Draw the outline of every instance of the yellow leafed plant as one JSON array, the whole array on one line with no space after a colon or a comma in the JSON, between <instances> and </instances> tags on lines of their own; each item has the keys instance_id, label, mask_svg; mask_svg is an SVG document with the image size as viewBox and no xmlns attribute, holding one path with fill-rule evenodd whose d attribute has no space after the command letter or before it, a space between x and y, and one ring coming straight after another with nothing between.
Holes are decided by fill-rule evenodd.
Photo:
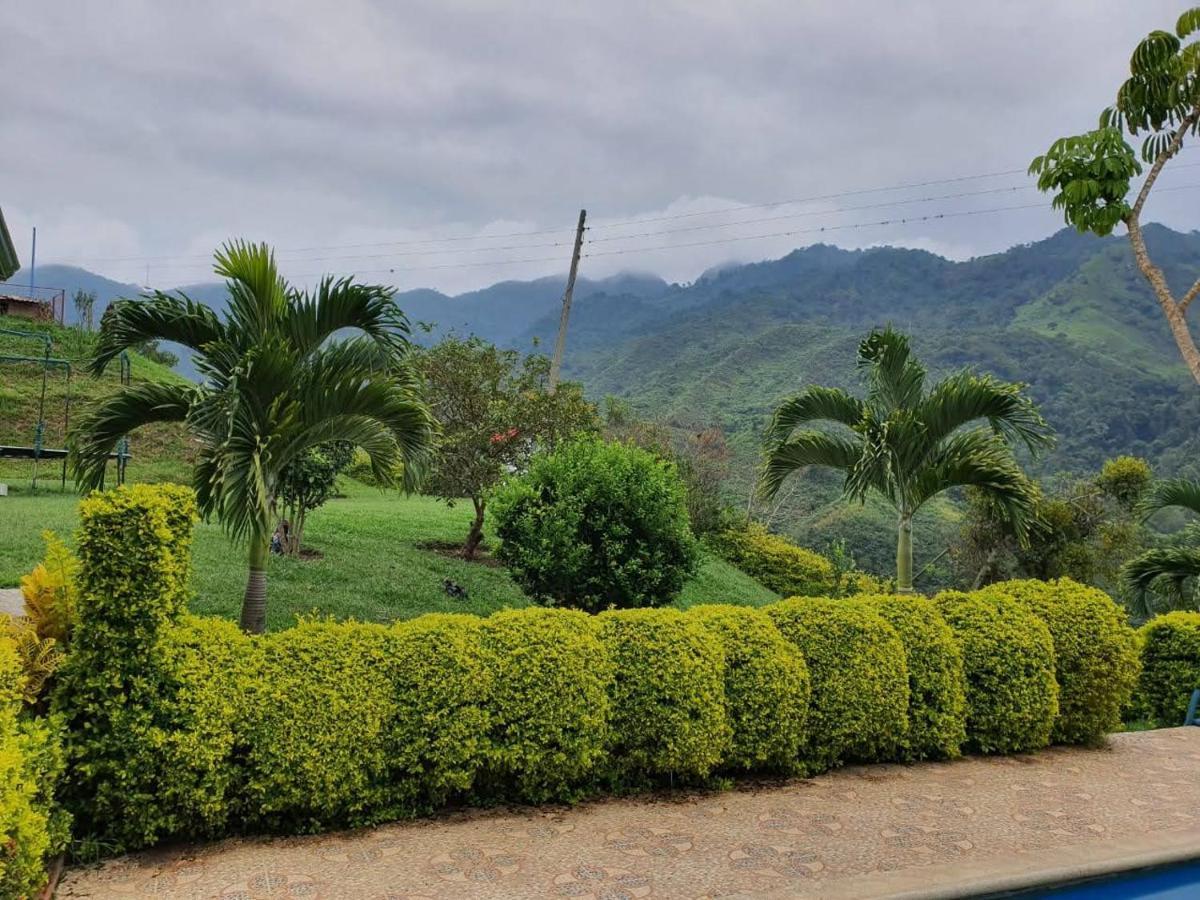
<instances>
[{"instance_id":1,"label":"yellow leafed plant","mask_svg":"<svg viewBox=\"0 0 1200 900\"><path fill-rule=\"evenodd\" d=\"M0 614L0 637L6 636L11 639L21 665L24 678L21 699L30 706L37 702L47 681L62 663L65 655L55 638L39 636L35 621L27 617L14 617Z\"/></svg>"},{"instance_id":2,"label":"yellow leafed plant","mask_svg":"<svg viewBox=\"0 0 1200 900\"><path fill-rule=\"evenodd\" d=\"M79 561L64 543L52 531L45 531L42 536L46 546L45 558L20 582L26 613L40 639L52 639L63 645L67 642L75 618Z\"/></svg>"}]
</instances>

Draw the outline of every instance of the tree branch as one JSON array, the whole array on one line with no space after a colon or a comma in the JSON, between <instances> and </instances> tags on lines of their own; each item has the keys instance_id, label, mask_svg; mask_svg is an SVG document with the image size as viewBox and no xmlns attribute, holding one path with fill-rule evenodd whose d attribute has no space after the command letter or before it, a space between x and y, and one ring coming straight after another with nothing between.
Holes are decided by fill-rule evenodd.
<instances>
[{"instance_id":1,"label":"tree branch","mask_svg":"<svg viewBox=\"0 0 1200 900\"><path fill-rule=\"evenodd\" d=\"M1143 207L1158 177L1166 163L1179 152L1186 134L1200 119L1200 105L1197 105L1180 123L1179 127L1168 145L1158 156L1152 166L1133 206L1130 215L1134 220L1139 219Z\"/></svg>"},{"instance_id":2,"label":"tree branch","mask_svg":"<svg viewBox=\"0 0 1200 900\"><path fill-rule=\"evenodd\" d=\"M1200 279L1198 279L1188 291L1178 302L1178 306L1181 312L1185 312L1193 300L1200 295Z\"/></svg>"}]
</instances>

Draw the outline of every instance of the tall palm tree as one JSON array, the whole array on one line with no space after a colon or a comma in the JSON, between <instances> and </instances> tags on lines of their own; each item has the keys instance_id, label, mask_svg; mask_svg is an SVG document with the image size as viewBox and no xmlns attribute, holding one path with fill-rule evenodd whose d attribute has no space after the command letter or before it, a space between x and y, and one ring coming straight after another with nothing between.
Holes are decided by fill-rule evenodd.
<instances>
[{"instance_id":1,"label":"tall palm tree","mask_svg":"<svg viewBox=\"0 0 1200 900\"><path fill-rule=\"evenodd\" d=\"M989 494L1023 540L1033 512L1035 492L1013 456L1013 444L1019 441L1035 452L1052 442L1050 430L1021 386L963 370L926 389L926 368L912 356L908 338L891 328L873 331L859 344L858 367L866 375L867 393L863 400L837 388L811 386L783 403L775 413L768 434L760 489L765 497L773 497L789 474L812 465L843 471L845 496L862 501L871 490L886 498L898 512L897 587L900 592L912 592L912 518L924 503L940 493L957 486L974 486ZM831 428L814 429L819 422Z\"/></svg>"},{"instance_id":2,"label":"tall palm tree","mask_svg":"<svg viewBox=\"0 0 1200 900\"><path fill-rule=\"evenodd\" d=\"M431 445L435 427L406 361L409 345L407 320L394 301L392 288L326 277L313 292L294 289L280 276L268 245L237 242L226 243L215 255L215 272L227 281L228 307L224 317L184 296L155 292L145 299L116 301L105 313L90 371L98 376L120 352L150 339L173 341L192 349L203 384L149 383L131 385L94 406L79 424L72 451L72 465L77 483L86 490L100 485L109 455L121 435L150 422L184 421L200 446L193 481L202 515L216 517L235 541L249 543L249 573L240 621L247 632L262 632L266 613L266 563L276 515L276 492L282 470L308 448L336 439L360 445L368 454L376 477L386 484L402 462L405 481L414 484Z\"/></svg>"},{"instance_id":3,"label":"tall palm tree","mask_svg":"<svg viewBox=\"0 0 1200 900\"><path fill-rule=\"evenodd\" d=\"M1127 584L1133 589L1135 603L1140 607L1133 611L1142 618L1149 618L1161 604L1154 601L1155 596L1164 600L1169 608L1197 608L1197 590L1185 590L1190 579L1200 578L1200 549L1189 547L1168 547L1148 550L1123 566L1123 575ZM1138 510L1146 517L1166 508L1177 507L1200 515L1200 482L1184 479L1173 479L1159 482L1153 485L1138 506ZM1192 581L1193 589L1197 583Z\"/></svg>"}]
</instances>

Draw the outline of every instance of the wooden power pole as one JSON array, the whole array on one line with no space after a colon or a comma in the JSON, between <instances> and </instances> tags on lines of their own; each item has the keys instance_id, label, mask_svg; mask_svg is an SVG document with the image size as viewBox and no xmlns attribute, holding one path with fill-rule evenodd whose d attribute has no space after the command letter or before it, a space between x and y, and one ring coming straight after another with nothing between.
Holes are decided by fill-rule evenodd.
<instances>
[{"instance_id":1,"label":"wooden power pole","mask_svg":"<svg viewBox=\"0 0 1200 900\"><path fill-rule=\"evenodd\" d=\"M549 387L551 391L555 390L559 381L568 324L569 315L580 258L586 219L586 209L580 209L573 251L566 288L564 293L560 321L549 378Z\"/></svg>"}]
</instances>

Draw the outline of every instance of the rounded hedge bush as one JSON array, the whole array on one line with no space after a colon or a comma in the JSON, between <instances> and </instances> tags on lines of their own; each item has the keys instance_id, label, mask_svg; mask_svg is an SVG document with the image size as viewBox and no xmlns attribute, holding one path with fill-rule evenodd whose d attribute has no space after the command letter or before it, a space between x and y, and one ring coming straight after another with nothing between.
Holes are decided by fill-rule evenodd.
<instances>
[{"instance_id":1,"label":"rounded hedge bush","mask_svg":"<svg viewBox=\"0 0 1200 900\"><path fill-rule=\"evenodd\" d=\"M510 480L498 490L491 504L497 534L501 541L497 556L507 564L516 580L541 604L574 607L593 612L606 609L665 605L671 602L697 567L698 549L689 527L684 488L674 465L634 446L584 438L563 445L552 453L536 456L526 474Z\"/></svg>"},{"instance_id":2,"label":"rounded hedge bush","mask_svg":"<svg viewBox=\"0 0 1200 900\"><path fill-rule=\"evenodd\" d=\"M763 768L790 771L797 767L811 692L807 666L800 652L781 635L767 614L758 609L725 605L701 605L688 610L687 617L700 622L719 639L725 653L725 693L727 712L732 734L732 745L724 761L724 767L745 770Z\"/></svg>"},{"instance_id":3,"label":"rounded hedge bush","mask_svg":"<svg viewBox=\"0 0 1200 900\"><path fill-rule=\"evenodd\" d=\"M573 610L531 609L503 611L484 619L480 642L491 673L492 688L486 702L490 732L487 769L479 792L488 796L509 796L531 802L573 798L605 756L608 741L609 693L613 677L612 664L590 616Z\"/></svg>"},{"instance_id":4,"label":"rounded hedge bush","mask_svg":"<svg viewBox=\"0 0 1200 900\"><path fill-rule=\"evenodd\" d=\"M1104 591L1064 578L1056 581L1017 580L990 585L983 593L1011 597L1026 605L1047 625L1054 643L1056 676L1059 686L1059 711L1052 734L1053 742L1094 744L1121 727L1121 711L1129 702L1138 678L1140 664L1135 631L1126 623L1124 611Z\"/></svg>"},{"instance_id":5,"label":"rounded hedge bush","mask_svg":"<svg viewBox=\"0 0 1200 900\"><path fill-rule=\"evenodd\" d=\"M759 523L751 522L743 526L724 530L710 539L714 549L725 559L769 589L783 596L828 595L833 591L836 579L834 568L830 560L820 554L797 545L783 537L771 533Z\"/></svg>"},{"instance_id":6,"label":"rounded hedge bush","mask_svg":"<svg viewBox=\"0 0 1200 900\"><path fill-rule=\"evenodd\" d=\"M1200 687L1200 613L1179 611L1157 616L1140 629L1143 665L1138 692L1140 703L1155 725L1162 727L1183 725L1192 692Z\"/></svg>"},{"instance_id":7,"label":"rounded hedge bush","mask_svg":"<svg viewBox=\"0 0 1200 900\"><path fill-rule=\"evenodd\" d=\"M916 595L879 595L854 598L877 613L895 629L905 647L909 681L908 731L899 744L899 757L905 761L958 756L966 739L966 689L962 654L952 632L932 601Z\"/></svg>"},{"instance_id":8,"label":"rounded hedge bush","mask_svg":"<svg viewBox=\"0 0 1200 900\"><path fill-rule=\"evenodd\" d=\"M243 791L246 819L268 829L311 830L342 824L357 825L379 820L386 797L380 789L388 770L387 735L397 707L388 675L390 643L386 626L352 622L301 621L297 626L259 638L260 662L247 688L241 737L245 745L246 782Z\"/></svg>"},{"instance_id":9,"label":"rounded hedge bush","mask_svg":"<svg viewBox=\"0 0 1200 900\"><path fill-rule=\"evenodd\" d=\"M722 645L701 622L674 610L615 610L596 618L600 637L613 660L615 676L611 684L612 735L610 745L610 774L619 779L635 779L641 776L705 776L722 763L732 745L725 697L725 659Z\"/></svg>"},{"instance_id":10,"label":"rounded hedge bush","mask_svg":"<svg viewBox=\"0 0 1200 900\"><path fill-rule=\"evenodd\" d=\"M887 758L894 754L906 734L909 699L908 674L904 645L893 627L862 603L797 597L764 607L784 637L799 649L809 669L811 692L806 736L801 748L801 759L813 771L848 761L868 761Z\"/></svg>"},{"instance_id":11,"label":"rounded hedge bush","mask_svg":"<svg viewBox=\"0 0 1200 900\"><path fill-rule=\"evenodd\" d=\"M431 614L394 625L390 630L389 671L396 713L387 736L388 780L398 816L426 811L470 790L481 767L486 764L488 751L488 705L492 688L493 669L484 662L482 647L482 618L457 614Z\"/></svg>"},{"instance_id":12,"label":"rounded hedge bush","mask_svg":"<svg viewBox=\"0 0 1200 900\"><path fill-rule=\"evenodd\" d=\"M967 691L967 745L973 750L985 753L1007 753L1033 750L1048 746L1059 706L1052 637L1046 625L1023 604L1007 597L946 592L934 598L939 610L952 630L962 650Z\"/></svg>"}]
</instances>

